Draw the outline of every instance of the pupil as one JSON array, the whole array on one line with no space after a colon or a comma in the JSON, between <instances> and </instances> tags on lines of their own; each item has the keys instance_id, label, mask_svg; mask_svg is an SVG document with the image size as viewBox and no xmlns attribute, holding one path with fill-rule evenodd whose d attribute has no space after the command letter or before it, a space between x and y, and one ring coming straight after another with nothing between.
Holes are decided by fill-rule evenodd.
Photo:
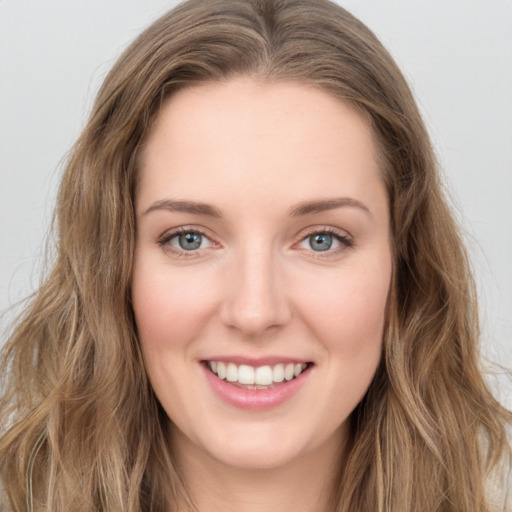
<instances>
[{"instance_id":1,"label":"pupil","mask_svg":"<svg viewBox=\"0 0 512 512\"><path fill-rule=\"evenodd\" d=\"M317 234L310 237L310 245L313 250L318 251L325 251L331 248L333 240L331 235L325 234Z\"/></svg>"},{"instance_id":2,"label":"pupil","mask_svg":"<svg viewBox=\"0 0 512 512\"><path fill-rule=\"evenodd\" d=\"M199 248L201 244L202 238L200 234L194 233L188 233L180 235L179 240L179 244L182 249L187 250L194 250Z\"/></svg>"}]
</instances>

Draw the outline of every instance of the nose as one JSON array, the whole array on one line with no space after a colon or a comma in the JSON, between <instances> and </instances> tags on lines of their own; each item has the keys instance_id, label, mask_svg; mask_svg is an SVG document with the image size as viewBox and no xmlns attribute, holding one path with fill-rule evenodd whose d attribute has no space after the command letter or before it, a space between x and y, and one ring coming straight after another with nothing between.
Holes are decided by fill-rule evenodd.
<instances>
[{"instance_id":1,"label":"nose","mask_svg":"<svg viewBox=\"0 0 512 512\"><path fill-rule=\"evenodd\" d=\"M278 267L277 257L273 256L271 250L247 251L235 257L226 279L225 295L221 311L221 319L225 325L249 337L256 337L287 324L291 317L291 310L286 292L282 285L283 279Z\"/></svg>"}]
</instances>

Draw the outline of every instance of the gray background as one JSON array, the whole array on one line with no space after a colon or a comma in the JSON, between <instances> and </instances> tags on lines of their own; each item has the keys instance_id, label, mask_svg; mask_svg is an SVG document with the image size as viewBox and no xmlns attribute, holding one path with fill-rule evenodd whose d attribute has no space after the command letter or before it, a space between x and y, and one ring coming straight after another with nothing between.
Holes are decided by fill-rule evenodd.
<instances>
[{"instance_id":1,"label":"gray background","mask_svg":"<svg viewBox=\"0 0 512 512\"><path fill-rule=\"evenodd\" d=\"M369 25L393 54L413 87L426 120L439 157L455 212L463 227L474 264L481 301L484 352L489 358L512 368L512 0L350 0L340 3ZM48 231L56 189L66 155L83 126L93 98L104 76L124 47L149 23L177 3L169 0L0 0L0 295L1 329L13 316L12 306L37 287L44 261L44 241ZM499 377L501 398L511 406L512 400L503 379Z\"/></svg>"}]
</instances>

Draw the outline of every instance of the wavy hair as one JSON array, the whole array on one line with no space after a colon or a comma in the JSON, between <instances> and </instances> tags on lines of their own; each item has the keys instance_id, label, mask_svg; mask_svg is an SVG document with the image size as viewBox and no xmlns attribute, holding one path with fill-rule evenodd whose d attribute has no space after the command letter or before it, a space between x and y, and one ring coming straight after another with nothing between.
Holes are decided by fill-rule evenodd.
<instances>
[{"instance_id":1,"label":"wavy hair","mask_svg":"<svg viewBox=\"0 0 512 512\"><path fill-rule=\"evenodd\" d=\"M0 472L7 511L168 511L187 494L168 447L168 420L154 395L145 373L129 296L135 237L134 193L138 177L138 155L165 98L179 89L203 82L225 81L240 75L271 81L284 80L310 84L356 107L370 122L379 145L380 163L390 205L394 267L381 364L367 393L352 415L352 447L339 477L333 511L490 512L492 496L486 493L486 483L509 453L505 430L512 416L494 399L484 381L479 362L477 305L467 255L443 194L432 146L408 85L390 55L368 28L341 7L326 0L189 0L160 18L128 47L108 75L99 92L86 127L71 152L60 187L54 224L56 251L53 267L14 325L2 352L3 397L0 403Z\"/></svg>"}]
</instances>

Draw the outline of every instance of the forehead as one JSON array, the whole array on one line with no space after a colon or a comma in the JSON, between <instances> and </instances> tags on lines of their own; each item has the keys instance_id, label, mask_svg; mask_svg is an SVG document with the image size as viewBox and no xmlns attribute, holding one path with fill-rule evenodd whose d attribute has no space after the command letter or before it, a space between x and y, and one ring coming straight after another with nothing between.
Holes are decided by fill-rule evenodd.
<instances>
[{"instance_id":1,"label":"forehead","mask_svg":"<svg viewBox=\"0 0 512 512\"><path fill-rule=\"evenodd\" d=\"M147 140L141 156L141 178L137 202L146 202L165 192L177 196L193 194L195 199L209 201L214 193L219 199L233 200L235 190L245 201L258 195L260 200L273 198L284 201L303 200L304 196L355 195L364 200L371 188L381 185L379 166L372 130L367 120L354 107L317 88L302 84L286 82L259 82L249 78L240 78L221 83L208 83L180 90L165 101Z\"/></svg>"}]
</instances>

